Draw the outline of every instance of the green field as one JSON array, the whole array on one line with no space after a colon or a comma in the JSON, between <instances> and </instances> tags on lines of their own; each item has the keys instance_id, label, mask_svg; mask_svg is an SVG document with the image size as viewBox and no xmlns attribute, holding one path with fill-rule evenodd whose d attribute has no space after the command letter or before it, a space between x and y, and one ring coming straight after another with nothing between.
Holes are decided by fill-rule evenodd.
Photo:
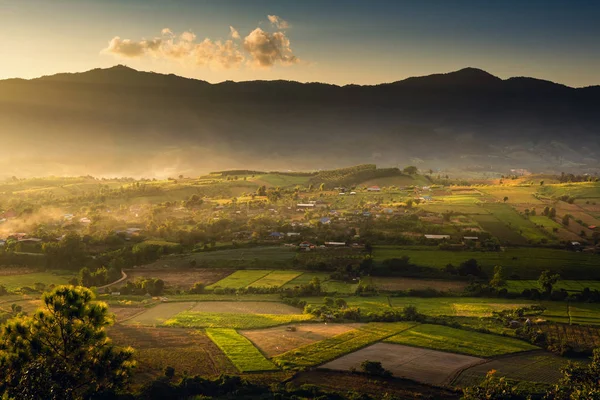
<instances>
[{"instance_id":1,"label":"green field","mask_svg":"<svg viewBox=\"0 0 600 400\"><path fill-rule=\"evenodd\" d=\"M521 235L494 216L490 214L483 214L481 215L476 215L472 216L473 220L477 222L482 229L488 232L502 243L506 243L518 245L527 245L527 239Z\"/></svg>"},{"instance_id":2,"label":"green field","mask_svg":"<svg viewBox=\"0 0 600 400\"><path fill-rule=\"evenodd\" d=\"M214 268L229 268L238 269L243 268L272 269L290 269L292 265L292 261L296 253L291 249L281 246L269 246L267 247L259 247L241 248L199 252L190 254L182 255L177 254L163 257L155 263L158 266L168 265L174 267L189 267L190 262L194 262L197 267Z\"/></svg>"},{"instance_id":3,"label":"green field","mask_svg":"<svg viewBox=\"0 0 600 400\"><path fill-rule=\"evenodd\" d=\"M537 349L538 348L523 341L511 338L495 335L456 329L445 326L424 324L412 328L404 331L399 334L386 339L387 342L426 348L470 355L484 357L491 357L506 354Z\"/></svg>"},{"instance_id":4,"label":"green field","mask_svg":"<svg viewBox=\"0 0 600 400\"><path fill-rule=\"evenodd\" d=\"M286 315L276 314L260 314L238 313L211 313L201 312L185 311L178 314L164 322L165 326L192 328L220 328L243 329L253 329L264 328L288 324L298 322L305 322L313 319L313 315L303 314L290 314Z\"/></svg>"},{"instance_id":5,"label":"green field","mask_svg":"<svg viewBox=\"0 0 600 400\"><path fill-rule=\"evenodd\" d=\"M268 270L239 270L212 285L208 285L207 289L224 288L236 289L248 287L248 286L273 272L274 271Z\"/></svg>"},{"instance_id":6,"label":"green field","mask_svg":"<svg viewBox=\"0 0 600 400\"><path fill-rule=\"evenodd\" d=\"M240 372L272 371L278 369L271 361L267 360L253 344L246 338L233 329L206 329L206 334L226 355Z\"/></svg>"},{"instance_id":7,"label":"green field","mask_svg":"<svg viewBox=\"0 0 600 400\"><path fill-rule=\"evenodd\" d=\"M513 208L506 204L485 204L484 208L490 212L496 218L507 225L510 229L514 230L522 236L529 240L536 242L542 239L551 239L548 235L535 226L532 222L517 213Z\"/></svg>"},{"instance_id":8,"label":"green field","mask_svg":"<svg viewBox=\"0 0 600 400\"><path fill-rule=\"evenodd\" d=\"M563 226L550 218L546 216L541 215L537 215L535 216L530 216L529 218L534 224L539 225L543 227L549 231L551 231L555 228L559 229Z\"/></svg>"},{"instance_id":9,"label":"green field","mask_svg":"<svg viewBox=\"0 0 600 400\"><path fill-rule=\"evenodd\" d=\"M322 283L329 280L329 274L322 272L305 272L292 280L283 285L284 288L292 288L296 286L305 285L309 283L314 278L318 278Z\"/></svg>"},{"instance_id":10,"label":"green field","mask_svg":"<svg viewBox=\"0 0 600 400\"><path fill-rule=\"evenodd\" d=\"M348 353L350 353L410 328L416 325L415 323L407 322L397 322L395 323L370 323L358 329L341 334L318 342L303 346L273 358L273 361L278 365L284 368L298 368L309 367L319 365Z\"/></svg>"},{"instance_id":11,"label":"green field","mask_svg":"<svg viewBox=\"0 0 600 400\"><path fill-rule=\"evenodd\" d=\"M503 266L506 276L515 274L521 279L537 279L542 271L546 269L560 273L564 279L585 277L591 279L600 279L600 257L594 254L547 248L506 248L505 251L493 252L461 251L445 251L427 246L377 246L374 250L374 258L377 264L386 259L401 257L405 255L409 257L411 262L420 266L440 269L450 263L456 266L471 258L476 259L487 273L491 274L495 265Z\"/></svg>"},{"instance_id":12,"label":"green field","mask_svg":"<svg viewBox=\"0 0 600 400\"><path fill-rule=\"evenodd\" d=\"M283 270L281 271L273 271L265 276L253 282L247 286L258 287L280 287L298 277L303 273L300 271L289 271Z\"/></svg>"},{"instance_id":13,"label":"green field","mask_svg":"<svg viewBox=\"0 0 600 400\"><path fill-rule=\"evenodd\" d=\"M559 290L563 289L569 292L581 292L584 288L588 288L591 290L600 290L600 281L572 280L560 280L554 285L553 290ZM521 280L517 281L513 280L508 280L506 283L506 288L511 292L520 294L523 290L530 289L536 289L540 291L542 290L537 280Z\"/></svg>"},{"instance_id":14,"label":"green field","mask_svg":"<svg viewBox=\"0 0 600 400\"><path fill-rule=\"evenodd\" d=\"M61 285L68 284L68 281L74 276L70 274L59 274L47 272L36 272L38 273L33 273L14 275L0 276L0 284L6 287L10 291L26 286L33 288L35 283L42 283L48 286L52 284L57 285Z\"/></svg>"}]
</instances>

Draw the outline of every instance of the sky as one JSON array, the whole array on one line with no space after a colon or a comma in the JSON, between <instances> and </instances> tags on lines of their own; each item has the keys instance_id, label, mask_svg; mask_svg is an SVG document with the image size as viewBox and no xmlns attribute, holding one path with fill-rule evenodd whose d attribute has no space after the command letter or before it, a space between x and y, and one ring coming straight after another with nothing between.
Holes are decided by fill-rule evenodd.
<instances>
[{"instance_id":1,"label":"sky","mask_svg":"<svg viewBox=\"0 0 600 400\"><path fill-rule=\"evenodd\" d=\"M62 72L77 72L123 64L136 69L181 75L211 82L279 79L340 84L374 84L471 67L480 68L500 77L530 76L576 87L600 85L600 0L545 1L535 0L472 1L462 0L368 0L11 0L0 0L0 79L17 77L30 78Z\"/></svg>"}]
</instances>

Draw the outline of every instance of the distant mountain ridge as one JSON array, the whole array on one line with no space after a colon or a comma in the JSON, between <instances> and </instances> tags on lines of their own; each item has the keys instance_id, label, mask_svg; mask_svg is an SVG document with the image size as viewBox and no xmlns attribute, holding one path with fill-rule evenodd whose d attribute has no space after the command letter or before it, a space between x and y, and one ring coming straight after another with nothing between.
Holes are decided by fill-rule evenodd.
<instances>
[{"instance_id":1,"label":"distant mountain ridge","mask_svg":"<svg viewBox=\"0 0 600 400\"><path fill-rule=\"evenodd\" d=\"M338 85L284 81L211 82L136 70L120 65L111 68L53 75L29 80L13 79L0 81L0 134L4 142L0 154L8 161L0 165L0 175L38 175L44 172L62 174L78 171L95 174L124 174L154 176L231 168L270 169L317 169L364 163L393 166L416 164L423 168L502 174L513 168L555 171L597 172L600 165L600 86L576 88L534 78L518 77L503 80L475 67L377 85Z\"/></svg>"}]
</instances>

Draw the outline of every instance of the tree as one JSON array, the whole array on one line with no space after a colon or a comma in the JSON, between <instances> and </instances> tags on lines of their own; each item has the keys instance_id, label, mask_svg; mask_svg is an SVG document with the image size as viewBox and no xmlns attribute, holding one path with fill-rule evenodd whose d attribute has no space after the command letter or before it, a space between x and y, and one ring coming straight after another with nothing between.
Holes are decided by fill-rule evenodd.
<instances>
[{"instance_id":1,"label":"tree","mask_svg":"<svg viewBox=\"0 0 600 400\"><path fill-rule=\"evenodd\" d=\"M586 365L577 364L570 362L561 370L563 376L557 385L546 393L545 399L550 400L583 400L600 399L600 387L598 383L600 380L600 347L593 351L592 361Z\"/></svg>"},{"instance_id":2,"label":"tree","mask_svg":"<svg viewBox=\"0 0 600 400\"><path fill-rule=\"evenodd\" d=\"M325 189L325 184L323 183L322 182L319 186L319 191L324 191Z\"/></svg>"},{"instance_id":3,"label":"tree","mask_svg":"<svg viewBox=\"0 0 600 400\"><path fill-rule=\"evenodd\" d=\"M417 167L413 166L408 166L403 169L404 174L413 175L417 174L418 170Z\"/></svg>"},{"instance_id":4,"label":"tree","mask_svg":"<svg viewBox=\"0 0 600 400\"><path fill-rule=\"evenodd\" d=\"M507 202L509 198L506 196L503 198L503 202L506 203Z\"/></svg>"},{"instance_id":5,"label":"tree","mask_svg":"<svg viewBox=\"0 0 600 400\"><path fill-rule=\"evenodd\" d=\"M503 271L502 267L498 265L494 267L494 273L493 277L490 281L490 286L497 289L501 287L506 285L506 283L503 275Z\"/></svg>"},{"instance_id":6,"label":"tree","mask_svg":"<svg viewBox=\"0 0 600 400\"><path fill-rule=\"evenodd\" d=\"M562 219L562 223L563 225L568 226L570 221L569 222L570 218L569 214L565 214L567 215L564 215Z\"/></svg>"},{"instance_id":7,"label":"tree","mask_svg":"<svg viewBox=\"0 0 600 400\"><path fill-rule=\"evenodd\" d=\"M544 290L547 295L549 295L552 291L553 286L557 283L560 278L560 275L558 274L551 275L550 271L546 270L543 270L538 280L538 283L540 287Z\"/></svg>"},{"instance_id":8,"label":"tree","mask_svg":"<svg viewBox=\"0 0 600 400\"><path fill-rule=\"evenodd\" d=\"M392 373L383 367L381 362L365 360L361 364L361 368L364 373L375 376L386 377L391 377Z\"/></svg>"},{"instance_id":9,"label":"tree","mask_svg":"<svg viewBox=\"0 0 600 400\"><path fill-rule=\"evenodd\" d=\"M345 308L347 307L347 303L344 299L340 298L336 298L338 299L335 299L335 303L336 307L341 308Z\"/></svg>"},{"instance_id":10,"label":"tree","mask_svg":"<svg viewBox=\"0 0 600 400\"><path fill-rule=\"evenodd\" d=\"M549 209L548 216L550 218L555 218L556 216L556 209L553 207Z\"/></svg>"},{"instance_id":11,"label":"tree","mask_svg":"<svg viewBox=\"0 0 600 400\"><path fill-rule=\"evenodd\" d=\"M550 208L547 206L545 206L542 213L544 216L548 216L550 211Z\"/></svg>"},{"instance_id":12,"label":"tree","mask_svg":"<svg viewBox=\"0 0 600 400\"><path fill-rule=\"evenodd\" d=\"M540 186L543 186L544 185L544 181L542 179L540 182Z\"/></svg>"},{"instance_id":13,"label":"tree","mask_svg":"<svg viewBox=\"0 0 600 400\"><path fill-rule=\"evenodd\" d=\"M2 328L0 335L0 394L10 398L29 399L77 399L88 398L92 394L116 390L126 385L134 365L132 348L116 349L106 335L105 327L113 323L106 304L95 302L93 293L84 287L62 286L42 296L42 307L31 317L20 316L11 320Z\"/></svg>"},{"instance_id":14,"label":"tree","mask_svg":"<svg viewBox=\"0 0 600 400\"><path fill-rule=\"evenodd\" d=\"M463 389L463 400L512 400L525 399L525 397L520 395L514 385L506 381L504 377L499 378L495 377L496 371L492 370L487 373L485 380L476 386Z\"/></svg>"}]
</instances>

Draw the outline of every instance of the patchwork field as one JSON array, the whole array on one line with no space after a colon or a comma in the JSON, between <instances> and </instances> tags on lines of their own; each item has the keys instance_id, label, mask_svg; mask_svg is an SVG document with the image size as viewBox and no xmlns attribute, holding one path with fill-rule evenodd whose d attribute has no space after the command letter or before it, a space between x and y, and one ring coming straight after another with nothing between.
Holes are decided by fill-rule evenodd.
<instances>
[{"instance_id":1,"label":"patchwork field","mask_svg":"<svg viewBox=\"0 0 600 400\"><path fill-rule=\"evenodd\" d=\"M386 342L464 354L481 357L490 357L505 354L538 349L538 348L526 342L519 340L502 336L469 331L451 328L446 326L423 324L402 332L385 340Z\"/></svg>"},{"instance_id":2,"label":"patchwork field","mask_svg":"<svg viewBox=\"0 0 600 400\"><path fill-rule=\"evenodd\" d=\"M323 365L323 368L338 370L349 370L353 368L360 369L360 364L366 360L377 361L381 362L383 367L392 372L394 376L411 379L420 382L440 386L447 383L462 369L485 362L481 358L432 350L387 343L377 343L368 347L346 355Z\"/></svg>"},{"instance_id":3,"label":"patchwork field","mask_svg":"<svg viewBox=\"0 0 600 400\"><path fill-rule=\"evenodd\" d=\"M527 245L527 239L508 226L502 221L499 220L496 216L489 214L478 215L472 216L473 220L477 222L482 229L488 232L502 243L508 243L518 245Z\"/></svg>"},{"instance_id":4,"label":"patchwork field","mask_svg":"<svg viewBox=\"0 0 600 400\"><path fill-rule=\"evenodd\" d=\"M267 356L272 357L303 346L354 330L364 325L359 323L345 324L331 323L327 324L321 323L319 324L314 323L310 324L296 324L292 327L296 330L291 330L287 327L283 326L265 329L241 331L240 333L246 337Z\"/></svg>"},{"instance_id":5,"label":"patchwork field","mask_svg":"<svg viewBox=\"0 0 600 400\"><path fill-rule=\"evenodd\" d=\"M206 334L225 354L231 361L236 368L241 372L269 371L278 369L271 361L267 360L253 344L245 337L241 335L234 329L207 329Z\"/></svg>"},{"instance_id":6,"label":"patchwork field","mask_svg":"<svg viewBox=\"0 0 600 400\"><path fill-rule=\"evenodd\" d=\"M299 271L283 271L273 271L267 275L250 284L249 286L256 287L280 287L292 280L296 278L303 273Z\"/></svg>"},{"instance_id":7,"label":"patchwork field","mask_svg":"<svg viewBox=\"0 0 600 400\"><path fill-rule=\"evenodd\" d=\"M451 384L461 387L464 387L478 384L484 379L488 371L493 370L497 371L496 375L500 377L505 377L511 380L528 382L550 384L556 383L562 376L559 370L568 363L566 359L553 355L550 353L540 351L535 353L519 354L506 356L481 364L472 367L462 372Z\"/></svg>"},{"instance_id":8,"label":"patchwork field","mask_svg":"<svg viewBox=\"0 0 600 400\"><path fill-rule=\"evenodd\" d=\"M165 367L170 366L174 367L178 376L186 370L189 375L216 376L222 373L235 373L236 369L219 348L204 334L200 332L181 329L167 328L134 327L119 324L109 328L108 334L115 344L122 346L132 346L135 350L135 358L138 363L136 370L136 382L145 381L163 375Z\"/></svg>"},{"instance_id":9,"label":"patchwork field","mask_svg":"<svg viewBox=\"0 0 600 400\"><path fill-rule=\"evenodd\" d=\"M278 365L284 368L297 368L308 367L318 365L339 357L349 352L357 350L370 344L384 339L416 325L415 323L403 322L395 323L369 323L357 329L314 343L287 352L273 358L274 362Z\"/></svg>"},{"instance_id":10,"label":"patchwork field","mask_svg":"<svg viewBox=\"0 0 600 400\"><path fill-rule=\"evenodd\" d=\"M162 279L165 283L167 287L186 290L193 286L195 282L201 282L207 286L221 280L235 271L224 269L192 269L188 268L184 269L154 269L142 268L144 269L126 270L128 277L127 281L131 281L142 278L155 278Z\"/></svg>"},{"instance_id":11,"label":"patchwork field","mask_svg":"<svg viewBox=\"0 0 600 400\"><path fill-rule=\"evenodd\" d=\"M224 288L236 289L240 288L244 288L251 285L251 284L268 275L274 271L268 270L239 270L212 285L208 286L207 289Z\"/></svg>"},{"instance_id":12,"label":"patchwork field","mask_svg":"<svg viewBox=\"0 0 600 400\"><path fill-rule=\"evenodd\" d=\"M260 314L230 313L226 314L218 313L195 312L185 311L164 322L164 326L169 326L191 328L220 328L243 329L254 329L270 327L298 322L305 322L315 318L307 314L289 314L285 315L279 314Z\"/></svg>"}]
</instances>

